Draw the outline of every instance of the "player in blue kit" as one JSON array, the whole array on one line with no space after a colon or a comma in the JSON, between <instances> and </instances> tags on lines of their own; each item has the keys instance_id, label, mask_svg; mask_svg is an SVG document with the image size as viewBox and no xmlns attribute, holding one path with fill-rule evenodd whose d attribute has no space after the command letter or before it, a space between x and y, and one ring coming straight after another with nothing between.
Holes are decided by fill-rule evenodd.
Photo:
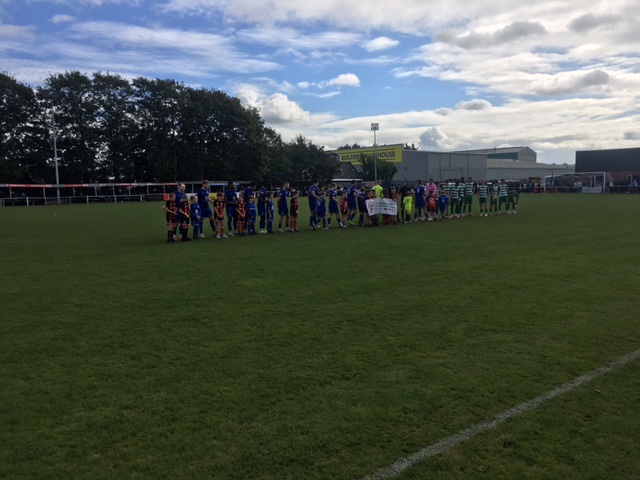
<instances>
[{"instance_id":1,"label":"player in blue kit","mask_svg":"<svg viewBox=\"0 0 640 480\"><path fill-rule=\"evenodd\" d=\"M277 201L278 209L279 221L278 228L280 232L284 232L282 227L283 221L284 219L286 223L286 228L288 232L290 230L289 225L289 213L288 206L289 186L289 182L284 182L281 188L278 193L278 197Z\"/></svg>"},{"instance_id":2,"label":"player in blue kit","mask_svg":"<svg viewBox=\"0 0 640 480\"><path fill-rule=\"evenodd\" d=\"M257 205L257 213L260 218L259 233L267 233L266 226L266 205L269 194L271 190L271 185L267 184L261 188L258 194Z\"/></svg>"},{"instance_id":3,"label":"player in blue kit","mask_svg":"<svg viewBox=\"0 0 640 480\"><path fill-rule=\"evenodd\" d=\"M256 221L257 211L254 197L249 197L247 205L247 226L249 235L256 235Z\"/></svg>"},{"instance_id":4,"label":"player in blue kit","mask_svg":"<svg viewBox=\"0 0 640 480\"><path fill-rule=\"evenodd\" d=\"M414 191L415 196L414 201L414 206L415 210L414 217L414 223L422 219L425 212L426 206L425 186L423 184L422 180L418 180L417 185Z\"/></svg>"},{"instance_id":5,"label":"player in blue kit","mask_svg":"<svg viewBox=\"0 0 640 480\"><path fill-rule=\"evenodd\" d=\"M250 185L244 189L243 192L245 202L248 203L248 199L255 196L256 187L256 183L252 181L248 184Z\"/></svg>"},{"instance_id":6,"label":"player in blue kit","mask_svg":"<svg viewBox=\"0 0 640 480\"><path fill-rule=\"evenodd\" d=\"M441 221L444 221L447 215L448 197L444 189L440 185L436 183L438 186L439 191L438 202L438 208L440 212Z\"/></svg>"},{"instance_id":7,"label":"player in blue kit","mask_svg":"<svg viewBox=\"0 0 640 480\"><path fill-rule=\"evenodd\" d=\"M328 230L326 223L326 203L324 191L320 191L317 197L316 216L316 225L319 225L322 221L323 230Z\"/></svg>"},{"instance_id":8,"label":"player in blue kit","mask_svg":"<svg viewBox=\"0 0 640 480\"><path fill-rule=\"evenodd\" d=\"M319 181L314 181L309 190L308 197L309 206L310 210L310 230L317 230L317 218L316 214L318 198L320 191L318 184Z\"/></svg>"},{"instance_id":9,"label":"player in blue kit","mask_svg":"<svg viewBox=\"0 0 640 480\"><path fill-rule=\"evenodd\" d=\"M227 223L228 236L234 236L233 229L237 228L236 209L238 198L236 187L234 181L229 181L227 188L224 195L224 199L226 207Z\"/></svg>"},{"instance_id":10,"label":"player in blue kit","mask_svg":"<svg viewBox=\"0 0 640 480\"><path fill-rule=\"evenodd\" d=\"M176 199L176 203L177 205L181 205L181 203L186 191L186 185L183 183L178 186L178 187L175 193Z\"/></svg>"},{"instance_id":11,"label":"player in blue kit","mask_svg":"<svg viewBox=\"0 0 640 480\"><path fill-rule=\"evenodd\" d=\"M273 193L269 192L267 199L266 206L266 213L267 233L273 233L274 209L274 204Z\"/></svg>"},{"instance_id":12,"label":"player in blue kit","mask_svg":"<svg viewBox=\"0 0 640 480\"><path fill-rule=\"evenodd\" d=\"M329 207L328 228L331 228L331 224L332 218L335 215L340 227L344 228L345 226L342 221L341 217L340 206L338 202L337 184L333 183L330 188L328 192Z\"/></svg>"},{"instance_id":13,"label":"player in blue kit","mask_svg":"<svg viewBox=\"0 0 640 480\"><path fill-rule=\"evenodd\" d=\"M191 204L190 213L191 218L191 222L193 229L193 239L195 240L199 238L199 235L202 230L201 213L201 207L197 202L197 198L195 195L191 195L190 200Z\"/></svg>"},{"instance_id":14,"label":"player in blue kit","mask_svg":"<svg viewBox=\"0 0 640 480\"><path fill-rule=\"evenodd\" d=\"M352 180L350 185L347 191L347 205L349 213L348 216L348 225L354 225L353 221L357 212L357 199L359 194L358 190L356 186L356 181Z\"/></svg>"},{"instance_id":15,"label":"player in blue kit","mask_svg":"<svg viewBox=\"0 0 640 480\"><path fill-rule=\"evenodd\" d=\"M216 229L213 216L213 213L209 204L214 202L210 198L210 190L209 192L210 183L208 180L204 180L201 188L197 190L197 200L200 207L201 213L201 219L208 219L215 236L216 234ZM199 238L205 238L203 233L203 229L201 226Z\"/></svg>"},{"instance_id":16,"label":"player in blue kit","mask_svg":"<svg viewBox=\"0 0 640 480\"><path fill-rule=\"evenodd\" d=\"M368 218L366 204L367 196L365 187L363 186L360 190L357 196L357 202L359 213L359 219L358 224L364 227L365 223L365 219Z\"/></svg>"}]
</instances>

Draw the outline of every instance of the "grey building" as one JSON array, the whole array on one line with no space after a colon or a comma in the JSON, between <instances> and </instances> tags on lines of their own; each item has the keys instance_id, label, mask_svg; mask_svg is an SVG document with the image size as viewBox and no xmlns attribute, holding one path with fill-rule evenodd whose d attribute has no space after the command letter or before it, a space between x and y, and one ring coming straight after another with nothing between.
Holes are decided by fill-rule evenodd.
<instances>
[{"instance_id":1,"label":"grey building","mask_svg":"<svg viewBox=\"0 0 640 480\"><path fill-rule=\"evenodd\" d=\"M413 150L405 150L403 144L396 144L354 149L336 150L330 152L341 165L341 178L355 177L359 175L358 160L361 155L376 156L380 160L390 161L396 166L397 170L392 183L400 184L407 180L413 183L419 179L426 181L430 178L437 180L442 180L464 176L466 178L470 176L477 179L485 178L487 171L487 156L483 154L478 154L471 152L436 152Z\"/></svg>"},{"instance_id":2,"label":"grey building","mask_svg":"<svg viewBox=\"0 0 640 480\"><path fill-rule=\"evenodd\" d=\"M606 172L610 174L611 178L614 182L627 182L631 177L631 180L640 178L640 148L626 148L622 149L615 149L584 151L576 151L576 173L589 172Z\"/></svg>"},{"instance_id":3,"label":"grey building","mask_svg":"<svg viewBox=\"0 0 640 480\"><path fill-rule=\"evenodd\" d=\"M545 177L551 175L556 175L573 174L575 170L574 165L566 164L551 164L537 163L537 153L529 147L525 146L510 147L472 150L467 151L476 154L482 154L487 156L487 180L497 180L502 179L522 181L533 181L536 183Z\"/></svg>"}]
</instances>

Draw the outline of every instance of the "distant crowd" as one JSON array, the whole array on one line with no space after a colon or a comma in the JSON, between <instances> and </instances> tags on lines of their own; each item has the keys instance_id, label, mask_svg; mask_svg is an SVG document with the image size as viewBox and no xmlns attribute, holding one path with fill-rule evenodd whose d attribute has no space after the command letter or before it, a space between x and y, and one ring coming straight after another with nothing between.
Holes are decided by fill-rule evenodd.
<instances>
[{"instance_id":1,"label":"distant crowd","mask_svg":"<svg viewBox=\"0 0 640 480\"><path fill-rule=\"evenodd\" d=\"M443 221L477 215L484 216L517 213L519 190L510 188L505 180L495 181L488 183L484 180L477 182L470 177L437 182L432 179L425 183L419 179L414 187L407 181L399 189L395 186L384 188L380 179L369 189L353 180L346 189L339 189L337 183L332 183L328 189L321 186L319 181L314 181L307 193L310 214L309 230L328 230L332 228L332 219L338 228L360 225L366 227L403 223ZM198 240L205 238L204 225L208 219L214 237L221 239L238 236L274 233L277 217L277 232L298 232L299 192L291 189L289 183L285 181L276 192L268 185L258 188L254 181L240 191L234 182L229 182L224 192L210 193L210 181L205 180L195 194L187 194L185 185L181 184L175 192L171 193L163 206L166 215L167 233L167 242ZM368 200L386 199L394 208L395 214L371 214L367 206ZM474 197L477 197L478 209L474 211ZM188 232L191 226L192 230L191 239Z\"/></svg>"}]
</instances>

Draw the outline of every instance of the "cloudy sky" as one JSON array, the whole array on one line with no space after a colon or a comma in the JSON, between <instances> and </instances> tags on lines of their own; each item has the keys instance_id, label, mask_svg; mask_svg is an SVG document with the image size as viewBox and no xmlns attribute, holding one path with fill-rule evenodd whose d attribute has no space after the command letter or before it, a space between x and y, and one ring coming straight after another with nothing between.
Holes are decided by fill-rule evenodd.
<instances>
[{"instance_id":1,"label":"cloudy sky","mask_svg":"<svg viewBox=\"0 0 640 480\"><path fill-rule=\"evenodd\" d=\"M191 86L220 89L261 110L264 119L289 142L297 133L331 149L349 143L373 145L372 122L379 123L378 144L413 143L421 149L439 151L526 145L537 151L540 163L574 163L576 150L640 147L640 3L636 0L581 1L467 0L219 0L0 0L0 68L21 82L36 86L50 74L76 70L87 73L108 72L130 79L140 76L175 79Z\"/></svg>"}]
</instances>

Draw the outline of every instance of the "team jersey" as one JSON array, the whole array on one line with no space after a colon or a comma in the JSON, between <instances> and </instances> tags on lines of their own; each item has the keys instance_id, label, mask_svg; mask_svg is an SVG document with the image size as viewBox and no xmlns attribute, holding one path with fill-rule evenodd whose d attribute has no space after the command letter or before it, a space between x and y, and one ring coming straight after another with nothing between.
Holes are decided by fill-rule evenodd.
<instances>
[{"instance_id":1,"label":"team jersey","mask_svg":"<svg viewBox=\"0 0 640 480\"><path fill-rule=\"evenodd\" d=\"M416 206L423 206L425 203L425 187L424 185L420 185L415 188L415 202Z\"/></svg>"},{"instance_id":2,"label":"team jersey","mask_svg":"<svg viewBox=\"0 0 640 480\"><path fill-rule=\"evenodd\" d=\"M366 193L362 192L358 194L357 199L357 203L359 211L363 212L366 211L366 202L367 198Z\"/></svg>"},{"instance_id":3,"label":"team jersey","mask_svg":"<svg viewBox=\"0 0 640 480\"><path fill-rule=\"evenodd\" d=\"M186 194L179 191L181 190L177 190L174 192L176 199L176 204L179 205L181 204L183 196Z\"/></svg>"},{"instance_id":4,"label":"team jersey","mask_svg":"<svg viewBox=\"0 0 640 480\"><path fill-rule=\"evenodd\" d=\"M449 183L444 186L445 195L450 196L451 196L451 193L455 185L451 183Z\"/></svg>"},{"instance_id":5,"label":"team jersey","mask_svg":"<svg viewBox=\"0 0 640 480\"><path fill-rule=\"evenodd\" d=\"M197 190L197 202L201 207L202 210L206 209L204 208L209 208L209 189L205 189L201 188Z\"/></svg>"},{"instance_id":6,"label":"team jersey","mask_svg":"<svg viewBox=\"0 0 640 480\"><path fill-rule=\"evenodd\" d=\"M290 214L293 215L297 214L298 212L298 201L296 198L292 198L290 204Z\"/></svg>"},{"instance_id":7,"label":"team jersey","mask_svg":"<svg viewBox=\"0 0 640 480\"><path fill-rule=\"evenodd\" d=\"M318 217L322 217L322 216L326 215L326 203L324 199L319 199L317 202L317 208L316 212Z\"/></svg>"},{"instance_id":8,"label":"team jersey","mask_svg":"<svg viewBox=\"0 0 640 480\"><path fill-rule=\"evenodd\" d=\"M186 222L188 223L190 216L190 204L187 202L182 202L178 210L178 215L180 219L181 222Z\"/></svg>"},{"instance_id":9,"label":"team jersey","mask_svg":"<svg viewBox=\"0 0 640 480\"><path fill-rule=\"evenodd\" d=\"M487 198L488 196L488 188L490 188L486 185L482 185L482 184L477 186L477 191L479 199L480 198Z\"/></svg>"},{"instance_id":10,"label":"team jersey","mask_svg":"<svg viewBox=\"0 0 640 480\"><path fill-rule=\"evenodd\" d=\"M274 217L274 205L272 200L267 198L266 207L267 220L272 221Z\"/></svg>"},{"instance_id":11,"label":"team jersey","mask_svg":"<svg viewBox=\"0 0 640 480\"><path fill-rule=\"evenodd\" d=\"M201 208L199 204L195 203L191 205L190 214L192 223L199 223L200 221L198 217L202 216L201 215Z\"/></svg>"},{"instance_id":12,"label":"team jersey","mask_svg":"<svg viewBox=\"0 0 640 480\"><path fill-rule=\"evenodd\" d=\"M328 193L329 199L329 212L332 213L338 213L339 210L338 205L337 196L337 192L334 190L330 189Z\"/></svg>"},{"instance_id":13,"label":"team jersey","mask_svg":"<svg viewBox=\"0 0 640 480\"><path fill-rule=\"evenodd\" d=\"M356 187L352 185L348 187L347 198L348 204L351 208L355 208L357 201L358 191Z\"/></svg>"},{"instance_id":14,"label":"team jersey","mask_svg":"<svg viewBox=\"0 0 640 480\"><path fill-rule=\"evenodd\" d=\"M265 207L267 198L268 198L268 189L264 188L262 188L259 193L258 196L258 210L263 211Z\"/></svg>"},{"instance_id":15,"label":"team jersey","mask_svg":"<svg viewBox=\"0 0 640 480\"><path fill-rule=\"evenodd\" d=\"M255 221L257 215L257 211L256 206L254 203L248 203L247 206L247 217L249 220L249 222Z\"/></svg>"},{"instance_id":16,"label":"team jersey","mask_svg":"<svg viewBox=\"0 0 640 480\"><path fill-rule=\"evenodd\" d=\"M226 203L226 207L227 215L231 216L235 214L235 209L238 197L235 189L228 189L224 195L224 199Z\"/></svg>"},{"instance_id":17,"label":"team jersey","mask_svg":"<svg viewBox=\"0 0 640 480\"><path fill-rule=\"evenodd\" d=\"M285 189L280 189L278 193L278 207L281 208L285 208L287 207L287 203L288 191Z\"/></svg>"},{"instance_id":18,"label":"team jersey","mask_svg":"<svg viewBox=\"0 0 640 480\"><path fill-rule=\"evenodd\" d=\"M224 209L225 205L223 201L221 200L215 200L213 203L214 211L216 219L221 220L224 216Z\"/></svg>"},{"instance_id":19,"label":"team jersey","mask_svg":"<svg viewBox=\"0 0 640 480\"><path fill-rule=\"evenodd\" d=\"M465 186L465 195L467 196L471 196L473 195L474 187L473 183L466 183Z\"/></svg>"},{"instance_id":20,"label":"team jersey","mask_svg":"<svg viewBox=\"0 0 640 480\"><path fill-rule=\"evenodd\" d=\"M340 210L342 214L346 214L348 211L348 202L346 197L342 197L340 200Z\"/></svg>"},{"instance_id":21,"label":"team jersey","mask_svg":"<svg viewBox=\"0 0 640 480\"><path fill-rule=\"evenodd\" d=\"M454 185L451 189L450 192L450 196L452 200L458 200L460 191L459 187Z\"/></svg>"},{"instance_id":22,"label":"team jersey","mask_svg":"<svg viewBox=\"0 0 640 480\"><path fill-rule=\"evenodd\" d=\"M406 213L411 213L412 211L413 203L413 199L412 197L407 195L403 199L403 205Z\"/></svg>"},{"instance_id":23,"label":"team jersey","mask_svg":"<svg viewBox=\"0 0 640 480\"><path fill-rule=\"evenodd\" d=\"M317 205L318 201L316 197L315 198L314 193L317 195L320 191L317 185L316 186L315 184L310 187L308 195L308 199L310 207L314 208Z\"/></svg>"},{"instance_id":24,"label":"team jersey","mask_svg":"<svg viewBox=\"0 0 640 480\"><path fill-rule=\"evenodd\" d=\"M506 197L507 195L508 186L505 184L499 184L498 189L499 197Z\"/></svg>"},{"instance_id":25,"label":"team jersey","mask_svg":"<svg viewBox=\"0 0 640 480\"><path fill-rule=\"evenodd\" d=\"M246 216L246 204L243 202L238 202L236 209L237 218L240 220L244 220Z\"/></svg>"},{"instance_id":26,"label":"team jersey","mask_svg":"<svg viewBox=\"0 0 640 480\"><path fill-rule=\"evenodd\" d=\"M165 203L166 218L167 222L175 222L177 210L176 202L171 200L167 200Z\"/></svg>"}]
</instances>

